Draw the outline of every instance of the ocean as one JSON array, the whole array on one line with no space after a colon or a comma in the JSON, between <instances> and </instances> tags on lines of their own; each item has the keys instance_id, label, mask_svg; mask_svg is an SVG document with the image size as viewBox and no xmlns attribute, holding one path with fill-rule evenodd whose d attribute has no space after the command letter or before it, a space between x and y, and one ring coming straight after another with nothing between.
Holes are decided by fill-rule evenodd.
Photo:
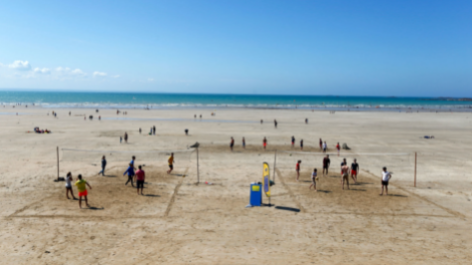
<instances>
[{"instance_id":1,"label":"ocean","mask_svg":"<svg viewBox=\"0 0 472 265\"><path fill-rule=\"evenodd\" d=\"M21 104L47 108L149 108L153 109L166 108L265 108L298 109L367 111L372 110L384 110L389 111L404 110L455 111L472 111L472 102L467 99L441 98L397 97L342 96L262 95L201 94L153 93L126 93L104 92L50 92L0 91L0 104L5 105Z\"/></svg>"}]
</instances>

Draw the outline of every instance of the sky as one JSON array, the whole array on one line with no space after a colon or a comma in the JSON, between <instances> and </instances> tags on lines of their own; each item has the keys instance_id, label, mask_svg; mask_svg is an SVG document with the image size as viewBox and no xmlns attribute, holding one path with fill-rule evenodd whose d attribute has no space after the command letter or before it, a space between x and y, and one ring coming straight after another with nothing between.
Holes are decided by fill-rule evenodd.
<instances>
[{"instance_id":1,"label":"sky","mask_svg":"<svg viewBox=\"0 0 472 265\"><path fill-rule=\"evenodd\" d=\"M17 1L3 1L0 10L0 90L127 91L180 93L278 94L319 95L424 96L472 97L472 1L403 0L391 1L336 0L328 1L303 0L289 1L240 0L96 1Z\"/></svg>"}]
</instances>

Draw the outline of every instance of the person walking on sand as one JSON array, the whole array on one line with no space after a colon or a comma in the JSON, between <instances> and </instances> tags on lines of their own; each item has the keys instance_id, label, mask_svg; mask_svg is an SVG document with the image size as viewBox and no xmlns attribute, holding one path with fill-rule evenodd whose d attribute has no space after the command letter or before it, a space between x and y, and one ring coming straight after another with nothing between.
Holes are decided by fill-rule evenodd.
<instances>
[{"instance_id":1,"label":"person walking on sand","mask_svg":"<svg viewBox=\"0 0 472 265\"><path fill-rule=\"evenodd\" d=\"M292 136L291 141L292 148L294 148L295 138L296 137Z\"/></svg>"},{"instance_id":2,"label":"person walking on sand","mask_svg":"<svg viewBox=\"0 0 472 265\"><path fill-rule=\"evenodd\" d=\"M71 184L73 180L71 172L68 172L66 176L66 183L65 185L66 189L66 193L67 199L71 199L69 197L69 191L72 196L72 197L75 201L76 198L73 193L72 186L72 184Z\"/></svg>"},{"instance_id":3,"label":"person walking on sand","mask_svg":"<svg viewBox=\"0 0 472 265\"><path fill-rule=\"evenodd\" d=\"M120 145L122 142L122 136L120 136Z\"/></svg>"},{"instance_id":4,"label":"person walking on sand","mask_svg":"<svg viewBox=\"0 0 472 265\"><path fill-rule=\"evenodd\" d=\"M344 165L345 167L347 164L346 158L343 158L343 160L340 165L341 169Z\"/></svg>"},{"instance_id":5,"label":"person walking on sand","mask_svg":"<svg viewBox=\"0 0 472 265\"><path fill-rule=\"evenodd\" d=\"M340 146L339 141L336 146L338 157L340 154Z\"/></svg>"},{"instance_id":6,"label":"person walking on sand","mask_svg":"<svg viewBox=\"0 0 472 265\"><path fill-rule=\"evenodd\" d=\"M131 182L131 186L134 187L133 180L133 179L135 175L134 166L131 162L129 165L129 166L125 172L124 172L123 176L126 175L128 176L128 179L126 183L124 184L127 185L128 185L129 182Z\"/></svg>"},{"instance_id":7,"label":"person walking on sand","mask_svg":"<svg viewBox=\"0 0 472 265\"><path fill-rule=\"evenodd\" d=\"M276 129L278 124L277 122L274 118L274 125Z\"/></svg>"},{"instance_id":8,"label":"person walking on sand","mask_svg":"<svg viewBox=\"0 0 472 265\"><path fill-rule=\"evenodd\" d=\"M325 155L327 156L323 159L323 176L325 175L325 171L326 171L326 175L328 174L328 170L330 165L330 162L329 155Z\"/></svg>"},{"instance_id":9,"label":"person walking on sand","mask_svg":"<svg viewBox=\"0 0 472 265\"><path fill-rule=\"evenodd\" d=\"M128 141L128 136L127 132L125 132L124 137L125 143L129 142Z\"/></svg>"},{"instance_id":10,"label":"person walking on sand","mask_svg":"<svg viewBox=\"0 0 472 265\"><path fill-rule=\"evenodd\" d=\"M92 188L88 182L82 179L82 175L79 174L78 176L78 180L75 184L78 190L79 203L79 207L82 208L82 198L83 196L87 207L90 207L88 203L87 195L88 195L87 189L87 185L91 190Z\"/></svg>"},{"instance_id":11,"label":"person walking on sand","mask_svg":"<svg viewBox=\"0 0 472 265\"><path fill-rule=\"evenodd\" d=\"M316 182L318 178L317 175L317 170L318 169L314 168L314 172L313 170L311 177L312 181L312 183L309 188L310 190L312 186L313 187L314 187L315 192L317 192L317 189Z\"/></svg>"},{"instance_id":12,"label":"person walking on sand","mask_svg":"<svg viewBox=\"0 0 472 265\"><path fill-rule=\"evenodd\" d=\"M242 146L244 150L246 145L245 137L243 137L242 140Z\"/></svg>"},{"instance_id":13,"label":"person walking on sand","mask_svg":"<svg viewBox=\"0 0 472 265\"><path fill-rule=\"evenodd\" d=\"M303 150L303 138L302 140L301 138L300 145L301 150Z\"/></svg>"},{"instance_id":14,"label":"person walking on sand","mask_svg":"<svg viewBox=\"0 0 472 265\"><path fill-rule=\"evenodd\" d=\"M322 150L322 147L323 143L321 138L320 137L319 144L320 150Z\"/></svg>"},{"instance_id":15,"label":"person walking on sand","mask_svg":"<svg viewBox=\"0 0 472 265\"><path fill-rule=\"evenodd\" d=\"M130 164L133 168L134 171L136 169L134 165L135 163L136 157L134 156L132 156L132 161L131 159Z\"/></svg>"},{"instance_id":16,"label":"person walking on sand","mask_svg":"<svg viewBox=\"0 0 472 265\"><path fill-rule=\"evenodd\" d=\"M139 196L139 191L141 188L141 195L143 195L143 191L145 178L145 173L142 169L142 166L140 165L137 167L140 168L136 171L135 176L136 174L137 193Z\"/></svg>"},{"instance_id":17,"label":"person walking on sand","mask_svg":"<svg viewBox=\"0 0 472 265\"><path fill-rule=\"evenodd\" d=\"M355 184L357 181L357 176L359 172L360 168L358 164L356 159L354 159L352 164L351 165L351 177L353 180Z\"/></svg>"},{"instance_id":18,"label":"person walking on sand","mask_svg":"<svg viewBox=\"0 0 472 265\"><path fill-rule=\"evenodd\" d=\"M156 127L154 126L152 127L153 135L156 135Z\"/></svg>"},{"instance_id":19,"label":"person walking on sand","mask_svg":"<svg viewBox=\"0 0 472 265\"><path fill-rule=\"evenodd\" d=\"M297 180L298 181L299 181L300 169L300 165L302 161L300 160L298 160L296 166Z\"/></svg>"},{"instance_id":20,"label":"person walking on sand","mask_svg":"<svg viewBox=\"0 0 472 265\"><path fill-rule=\"evenodd\" d=\"M389 181L391 178L392 177L391 172L388 172L386 167L383 167L381 182L381 194L378 195L382 196L384 192L384 187L385 189L386 194L388 197L388 187Z\"/></svg>"},{"instance_id":21,"label":"person walking on sand","mask_svg":"<svg viewBox=\"0 0 472 265\"><path fill-rule=\"evenodd\" d=\"M169 171L168 169L167 174L170 174L172 172L173 168L173 163L175 162L174 157L174 153L171 153L170 158L169 156L168 161Z\"/></svg>"},{"instance_id":22,"label":"person walking on sand","mask_svg":"<svg viewBox=\"0 0 472 265\"><path fill-rule=\"evenodd\" d=\"M341 181L343 191L344 189L344 184L346 181L347 185L347 189L351 189L349 187L349 167L345 163L341 168Z\"/></svg>"},{"instance_id":23,"label":"person walking on sand","mask_svg":"<svg viewBox=\"0 0 472 265\"><path fill-rule=\"evenodd\" d=\"M142 131L140 127L139 129L139 133L140 135Z\"/></svg>"},{"instance_id":24,"label":"person walking on sand","mask_svg":"<svg viewBox=\"0 0 472 265\"><path fill-rule=\"evenodd\" d=\"M305 119L305 124L308 124L308 118Z\"/></svg>"},{"instance_id":25,"label":"person walking on sand","mask_svg":"<svg viewBox=\"0 0 472 265\"><path fill-rule=\"evenodd\" d=\"M327 149L327 145L326 141L324 141L323 146L323 153L326 153Z\"/></svg>"},{"instance_id":26,"label":"person walking on sand","mask_svg":"<svg viewBox=\"0 0 472 265\"><path fill-rule=\"evenodd\" d=\"M267 140L265 136L263 139L263 148L266 149L267 144Z\"/></svg>"},{"instance_id":27,"label":"person walking on sand","mask_svg":"<svg viewBox=\"0 0 472 265\"><path fill-rule=\"evenodd\" d=\"M235 138L231 137L230 144L230 150L233 151L234 143L234 139Z\"/></svg>"},{"instance_id":28,"label":"person walking on sand","mask_svg":"<svg viewBox=\"0 0 472 265\"><path fill-rule=\"evenodd\" d=\"M103 177L104 176L105 170L107 164L107 160L106 160L105 156L102 156L101 165L102 170L98 173L100 175L101 173Z\"/></svg>"}]
</instances>

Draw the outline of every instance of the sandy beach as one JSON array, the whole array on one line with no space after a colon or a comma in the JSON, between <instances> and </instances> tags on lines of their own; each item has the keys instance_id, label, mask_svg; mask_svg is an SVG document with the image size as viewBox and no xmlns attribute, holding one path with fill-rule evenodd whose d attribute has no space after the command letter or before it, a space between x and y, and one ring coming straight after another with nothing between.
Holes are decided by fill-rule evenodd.
<instances>
[{"instance_id":1,"label":"sandy beach","mask_svg":"<svg viewBox=\"0 0 472 265\"><path fill-rule=\"evenodd\" d=\"M257 109L177 109L157 110L127 109L127 115L117 114L115 109L62 109L12 107L0 109L0 167L0 219L0 264L339 264L472 264L472 237L469 232L472 224L472 162L471 113L340 112L331 115L328 111ZM61 178L71 171L75 181L79 173L92 185L88 198L92 208L80 209L77 201L66 199L64 182L53 182L57 175L56 147L59 151ZM250 183L262 181L262 162L268 162L272 169L276 166L271 200L272 206L248 208ZM136 164L143 165L146 172L145 196L137 195L134 188L124 185L127 179L123 174L132 155L137 155ZM349 166L356 157L360 167L359 183L343 191L340 184L340 162L345 156ZM383 165L394 173L389 188L389 196L379 196L381 171ZM330 173L326 176L321 175L323 154L317 145L320 138L327 142L331 161ZM319 192L309 190L311 170L316 167L320 175ZM175 171L171 174L166 174L168 152L175 152ZM99 176L101 155L107 155L108 163L105 176ZM197 186L197 152L187 147L199 141L199 168L200 182ZM337 142L347 144L352 150L342 150L338 158L335 148ZM302 159L300 181L296 181L295 163ZM52 134L35 134L33 127L51 130ZM414 187L415 151L417 155L417 188ZM120 138L126 131L129 136L128 143L120 143ZM234 152L229 149L230 137L235 139ZM267 150L261 148L264 136L268 141ZM156 135L148 135L151 126L156 126ZM290 146L292 134L296 139L295 149ZM246 139L246 149L241 148L242 136ZM299 142L304 139L304 149L300 151ZM424 139L425 135L434 135L434 139ZM279 124L276 129L273 123L275 118ZM57 118L53 118L52 111L57 111Z\"/></svg>"}]
</instances>

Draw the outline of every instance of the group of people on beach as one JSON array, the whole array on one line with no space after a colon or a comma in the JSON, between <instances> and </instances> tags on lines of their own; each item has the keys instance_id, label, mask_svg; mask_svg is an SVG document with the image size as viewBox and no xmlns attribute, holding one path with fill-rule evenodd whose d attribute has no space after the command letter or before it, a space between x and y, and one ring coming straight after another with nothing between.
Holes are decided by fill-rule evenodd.
<instances>
[{"instance_id":1,"label":"group of people on beach","mask_svg":"<svg viewBox=\"0 0 472 265\"><path fill-rule=\"evenodd\" d=\"M356 184L358 180L358 175L360 171L360 167L355 158L353 160L350 167L347 163L346 157L344 158L340 165L341 188L344 190L344 185L346 184L349 190L349 175L355 184ZM384 195L384 189L387 196L388 194L388 188L389 182L392 176L392 173L387 171L386 167L382 167L381 188L381 193L378 195ZM330 164L330 159L328 154L322 159L323 173L322 171L323 176L328 175ZM316 192L317 190L317 183L319 180L317 169L318 168L314 168L311 177L312 182L308 189L310 189L313 187ZM296 180L299 181L300 174L300 170L302 161L298 160L295 167L296 172L297 176Z\"/></svg>"},{"instance_id":2,"label":"group of people on beach","mask_svg":"<svg viewBox=\"0 0 472 265\"><path fill-rule=\"evenodd\" d=\"M135 163L136 157L132 155L132 158L127 169L123 174L123 176L127 175L128 178L125 184L131 183L131 187L135 187L134 182L136 183L137 193L138 194L144 195L143 192L145 180L145 172L143 169L144 165L138 165L138 169L136 171ZM82 208L82 198L83 198L87 207L91 207L88 203L88 193L87 188L92 189L91 185L85 180L83 178L81 174L78 174L77 181L73 184L77 187L78 193L79 207ZM77 199L74 195L72 187L73 178L71 172L68 172L65 179L66 195L67 199L70 199L69 194L73 197L71 198L75 200ZM174 168L173 166L175 162L174 153L171 153L167 160L169 169L166 174L170 174ZM97 174L100 175L105 176L105 170L107 163L106 157L102 155L101 166L101 171Z\"/></svg>"}]
</instances>

